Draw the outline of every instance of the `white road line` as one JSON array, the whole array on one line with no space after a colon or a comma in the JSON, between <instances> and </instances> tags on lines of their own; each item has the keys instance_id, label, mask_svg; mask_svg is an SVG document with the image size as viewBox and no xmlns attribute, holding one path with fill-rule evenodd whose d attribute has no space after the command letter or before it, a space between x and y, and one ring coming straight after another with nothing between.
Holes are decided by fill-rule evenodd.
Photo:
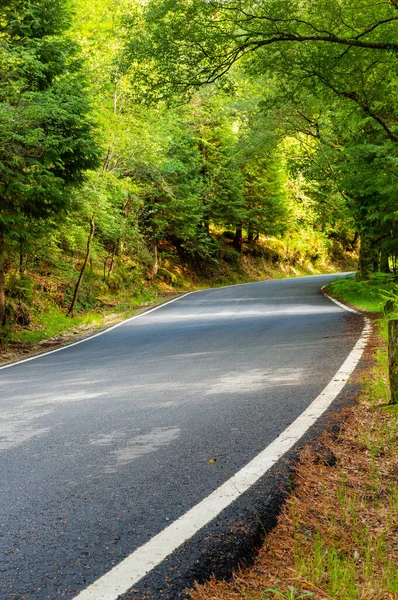
<instances>
[{"instance_id":1,"label":"white road line","mask_svg":"<svg viewBox=\"0 0 398 600\"><path fill-rule=\"evenodd\" d=\"M355 270L350 272L332 273L317 274L311 275L300 275L296 276L292 275L285 276L279 279L261 279L257 281L254 281L236 284L232 284L208 288L203 288L196 290L192 293L208 291L217 290L236 287L240 287L252 285L260 283L291 280L297 282L297 280L304 279L319 277L330 277L335 275L342 276L355 275ZM341 304L338 304L347 310L351 310ZM328 284L327 284L320 289L323 290ZM323 294L328 297L326 293Z\"/></svg>"},{"instance_id":2,"label":"white road line","mask_svg":"<svg viewBox=\"0 0 398 600\"><path fill-rule=\"evenodd\" d=\"M216 517L228 506L258 481L308 430L329 407L342 389L357 365L362 355L371 331L371 321L365 317L365 325L360 338L345 361L331 381L311 404L293 423L256 457L215 491L162 531L136 550L116 566L76 596L74 600L116 600L120 595L125 593L180 546ZM337 302L342 308L353 311Z\"/></svg>"},{"instance_id":3,"label":"white road line","mask_svg":"<svg viewBox=\"0 0 398 600\"><path fill-rule=\"evenodd\" d=\"M86 337L78 341L66 345L59 348L38 354L22 360L12 362L6 365L0 366L0 370L6 369L20 364L35 360L54 353L66 350L74 346L76 346L103 335L123 325L141 317L143 317L163 307L194 293L195 292L189 292L162 304L140 314L129 318L122 321L97 333Z\"/></svg>"},{"instance_id":4,"label":"white road line","mask_svg":"<svg viewBox=\"0 0 398 600\"><path fill-rule=\"evenodd\" d=\"M354 309L343 304L334 298L328 295L324 290L325 286L321 288L321 290L326 297L340 307L346 310L347 311L358 314L362 314L360 312Z\"/></svg>"}]
</instances>

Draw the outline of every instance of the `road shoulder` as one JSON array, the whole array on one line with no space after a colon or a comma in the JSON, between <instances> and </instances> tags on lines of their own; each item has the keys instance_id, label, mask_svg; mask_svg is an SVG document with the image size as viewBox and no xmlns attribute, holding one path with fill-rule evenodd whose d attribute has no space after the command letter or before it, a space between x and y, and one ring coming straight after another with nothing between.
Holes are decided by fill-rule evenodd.
<instances>
[{"instance_id":1,"label":"road shoulder","mask_svg":"<svg viewBox=\"0 0 398 600\"><path fill-rule=\"evenodd\" d=\"M361 379L369 370L371 362L371 343L365 351L349 382L333 402L331 406L291 450L254 485L215 519L179 548L121 598L125 599L166 600L173 600L190 598L189 588L206 581L213 575L212 585L218 580L223 583L231 578L242 563L252 564L264 542L264 534L273 531L278 522L278 518L297 484L302 454L308 447L322 460L333 463L334 458L325 441L325 435L334 440L338 439L340 430L349 416L359 397ZM213 598L208 587L203 587L200 598ZM351 319L363 319L358 315L346 315ZM244 599L244 595L230 597Z\"/></svg>"}]
</instances>

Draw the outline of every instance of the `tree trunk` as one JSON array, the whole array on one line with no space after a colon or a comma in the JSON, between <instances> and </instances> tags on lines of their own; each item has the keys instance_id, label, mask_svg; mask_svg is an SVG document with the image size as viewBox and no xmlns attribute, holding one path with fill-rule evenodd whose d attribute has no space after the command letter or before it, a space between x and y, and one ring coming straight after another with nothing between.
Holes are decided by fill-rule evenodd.
<instances>
[{"instance_id":1,"label":"tree trunk","mask_svg":"<svg viewBox=\"0 0 398 600\"><path fill-rule=\"evenodd\" d=\"M117 94L117 84L116 82L114 86L113 101L113 109L115 116L117 113L117 103L118 99Z\"/></svg>"},{"instance_id":2,"label":"tree trunk","mask_svg":"<svg viewBox=\"0 0 398 600\"><path fill-rule=\"evenodd\" d=\"M384 273L390 273L389 260L389 253L387 249L383 248L382 248L380 256L380 271Z\"/></svg>"},{"instance_id":3,"label":"tree trunk","mask_svg":"<svg viewBox=\"0 0 398 600\"><path fill-rule=\"evenodd\" d=\"M5 325L6 316L5 311L5 252L4 231L0 228L0 326Z\"/></svg>"},{"instance_id":4,"label":"tree trunk","mask_svg":"<svg viewBox=\"0 0 398 600\"><path fill-rule=\"evenodd\" d=\"M202 223L202 227L209 236L210 234L210 223L208 217L204 216L203 219Z\"/></svg>"},{"instance_id":5,"label":"tree trunk","mask_svg":"<svg viewBox=\"0 0 398 600\"><path fill-rule=\"evenodd\" d=\"M398 319L393 319L388 321L388 352L389 372L389 376L391 395L391 404L398 404Z\"/></svg>"},{"instance_id":6,"label":"tree trunk","mask_svg":"<svg viewBox=\"0 0 398 600\"><path fill-rule=\"evenodd\" d=\"M243 238L242 229L242 224L238 224L236 228L235 236L233 241L233 245L237 251L241 252L242 250L242 236Z\"/></svg>"},{"instance_id":7,"label":"tree trunk","mask_svg":"<svg viewBox=\"0 0 398 600\"><path fill-rule=\"evenodd\" d=\"M72 302L68 311L67 314L73 317L73 315L77 300L80 287L83 277L85 269L90 258L91 248L95 230L95 222L93 216L90 223L90 232L87 243L87 249L85 258L77 281L75 288L73 297Z\"/></svg>"},{"instance_id":8,"label":"tree trunk","mask_svg":"<svg viewBox=\"0 0 398 600\"><path fill-rule=\"evenodd\" d=\"M24 245L22 239L20 239L19 248L19 271L21 278L23 275L25 270L24 267L24 261L25 257L24 250Z\"/></svg>"},{"instance_id":9,"label":"tree trunk","mask_svg":"<svg viewBox=\"0 0 398 600\"><path fill-rule=\"evenodd\" d=\"M357 231L355 231L353 240L350 243L350 248L354 251L357 246L359 238L359 232Z\"/></svg>"},{"instance_id":10,"label":"tree trunk","mask_svg":"<svg viewBox=\"0 0 398 600\"><path fill-rule=\"evenodd\" d=\"M374 250L373 244L371 238L365 234L361 234L361 241L359 255L359 261L358 266L357 279L363 280L369 279L374 270L375 255Z\"/></svg>"},{"instance_id":11,"label":"tree trunk","mask_svg":"<svg viewBox=\"0 0 398 600\"><path fill-rule=\"evenodd\" d=\"M110 266L108 272L108 277L110 277L112 275L114 267L115 256L116 254L118 243L119 242L115 242L112 253Z\"/></svg>"},{"instance_id":12,"label":"tree trunk","mask_svg":"<svg viewBox=\"0 0 398 600\"><path fill-rule=\"evenodd\" d=\"M103 266L103 282L106 282L106 277L107 261L108 257L104 259Z\"/></svg>"},{"instance_id":13,"label":"tree trunk","mask_svg":"<svg viewBox=\"0 0 398 600\"><path fill-rule=\"evenodd\" d=\"M158 258L158 247L156 238L152 238L154 239L151 242L151 248L153 253L154 261L152 266L151 273L150 277L151 281L154 281L157 275L159 269Z\"/></svg>"},{"instance_id":14,"label":"tree trunk","mask_svg":"<svg viewBox=\"0 0 398 600\"><path fill-rule=\"evenodd\" d=\"M394 253L392 256L392 266L394 275L398 274L397 273L397 257Z\"/></svg>"}]
</instances>

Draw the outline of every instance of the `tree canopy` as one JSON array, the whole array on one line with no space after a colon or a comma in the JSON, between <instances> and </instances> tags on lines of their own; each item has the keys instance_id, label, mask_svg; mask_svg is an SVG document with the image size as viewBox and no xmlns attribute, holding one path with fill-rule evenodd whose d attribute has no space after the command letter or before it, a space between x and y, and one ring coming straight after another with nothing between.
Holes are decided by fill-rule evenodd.
<instances>
[{"instance_id":1,"label":"tree canopy","mask_svg":"<svg viewBox=\"0 0 398 600\"><path fill-rule=\"evenodd\" d=\"M125 286L139 287L163 278L170 282L186 269L205 276L240 265L245 254L278 256L278 260L318 260L322 256L355 252L360 237L359 275L363 277L395 265L396 244L397 117L398 5L395 0L331 1L233 0L31 0L4 0L0 11L0 319L4 322L7 312L6 291L12 302L14 275L54 270L64 282L64 309L98 303ZM272 237L285 249L280 255L265 246Z\"/></svg>"}]
</instances>

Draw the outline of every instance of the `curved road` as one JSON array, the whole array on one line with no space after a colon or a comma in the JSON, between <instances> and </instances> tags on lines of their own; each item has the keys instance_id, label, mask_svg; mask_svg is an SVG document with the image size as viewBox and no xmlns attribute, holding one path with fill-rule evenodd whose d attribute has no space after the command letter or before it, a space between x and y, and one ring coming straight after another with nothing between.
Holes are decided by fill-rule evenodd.
<instances>
[{"instance_id":1,"label":"curved road","mask_svg":"<svg viewBox=\"0 0 398 600\"><path fill-rule=\"evenodd\" d=\"M42 600L73 597L213 491L224 481L222 473L233 474L260 452L304 410L332 378L358 340L362 326L361 319L348 314L318 292L320 287L337 276L323 276L270 281L193 293L84 343L0 370L0 468L1 494L0 517L0 597L7 599ZM212 457L217 458L223 472L208 463Z\"/></svg>"}]
</instances>

